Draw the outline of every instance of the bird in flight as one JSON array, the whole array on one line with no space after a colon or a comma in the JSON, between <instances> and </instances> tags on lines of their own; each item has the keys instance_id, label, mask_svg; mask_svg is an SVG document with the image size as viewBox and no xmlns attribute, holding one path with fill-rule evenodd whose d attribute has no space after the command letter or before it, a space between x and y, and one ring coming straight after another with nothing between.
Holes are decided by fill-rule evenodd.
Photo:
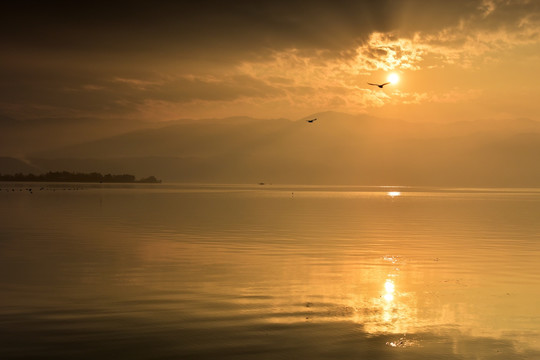
<instances>
[{"instance_id":1,"label":"bird in flight","mask_svg":"<svg viewBox=\"0 0 540 360\"><path fill-rule=\"evenodd\" d=\"M306 120L307 122L312 123L317 120L317 118L313 118L315 119Z\"/></svg>"},{"instance_id":2,"label":"bird in flight","mask_svg":"<svg viewBox=\"0 0 540 360\"><path fill-rule=\"evenodd\" d=\"M388 82L381 84L371 83L367 83L370 85L377 86L382 89L384 86L389 84L392 82Z\"/></svg>"}]
</instances>

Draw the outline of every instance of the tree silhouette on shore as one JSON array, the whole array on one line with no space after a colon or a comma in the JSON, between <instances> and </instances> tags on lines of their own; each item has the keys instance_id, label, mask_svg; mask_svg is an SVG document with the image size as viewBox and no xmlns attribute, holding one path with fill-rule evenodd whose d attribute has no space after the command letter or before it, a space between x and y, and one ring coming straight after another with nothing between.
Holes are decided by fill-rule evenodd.
<instances>
[{"instance_id":1,"label":"tree silhouette on shore","mask_svg":"<svg viewBox=\"0 0 540 360\"><path fill-rule=\"evenodd\" d=\"M151 176L137 180L134 175L126 174L116 175L108 174L104 175L96 172L88 173L76 173L64 171L48 172L47 173L38 175L17 173L12 175L0 175L0 181L17 181L40 182L79 182L102 183L159 183L162 181L153 176Z\"/></svg>"}]
</instances>

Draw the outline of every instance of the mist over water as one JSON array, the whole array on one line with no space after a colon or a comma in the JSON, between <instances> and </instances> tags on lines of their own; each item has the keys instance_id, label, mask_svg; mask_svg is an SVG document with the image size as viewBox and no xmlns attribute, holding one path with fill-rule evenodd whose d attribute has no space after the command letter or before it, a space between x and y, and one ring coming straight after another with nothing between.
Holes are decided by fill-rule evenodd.
<instances>
[{"instance_id":1,"label":"mist over water","mask_svg":"<svg viewBox=\"0 0 540 360\"><path fill-rule=\"evenodd\" d=\"M48 185L40 192L38 184L0 184L0 359L34 358L55 359L215 359L336 358L405 359L540 359L540 313L540 271L537 261L540 251L540 189L459 189L445 188L170 185ZM33 193L23 190L33 186Z\"/></svg>"}]
</instances>

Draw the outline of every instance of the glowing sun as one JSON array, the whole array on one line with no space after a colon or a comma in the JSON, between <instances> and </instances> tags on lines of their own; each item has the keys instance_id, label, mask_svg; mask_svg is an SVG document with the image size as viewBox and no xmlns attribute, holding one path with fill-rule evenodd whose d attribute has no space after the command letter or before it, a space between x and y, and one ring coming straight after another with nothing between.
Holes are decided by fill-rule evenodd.
<instances>
[{"instance_id":1,"label":"glowing sun","mask_svg":"<svg viewBox=\"0 0 540 360\"><path fill-rule=\"evenodd\" d=\"M399 75L395 73L390 73L387 77L387 81L393 84L395 84L399 82Z\"/></svg>"}]
</instances>

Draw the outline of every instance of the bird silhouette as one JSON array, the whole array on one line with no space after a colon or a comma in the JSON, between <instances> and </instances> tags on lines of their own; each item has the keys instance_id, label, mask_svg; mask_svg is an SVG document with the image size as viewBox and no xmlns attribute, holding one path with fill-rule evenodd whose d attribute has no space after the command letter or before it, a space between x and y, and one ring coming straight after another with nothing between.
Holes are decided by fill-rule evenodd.
<instances>
[{"instance_id":1,"label":"bird silhouette","mask_svg":"<svg viewBox=\"0 0 540 360\"><path fill-rule=\"evenodd\" d=\"M387 82L382 84L371 83L367 83L370 85L377 86L382 89L384 86L390 84L390 82Z\"/></svg>"},{"instance_id":2,"label":"bird silhouette","mask_svg":"<svg viewBox=\"0 0 540 360\"><path fill-rule=\"evenodd\" d=\"M307 122L312 123L317 120L317 118L313 118L315 119L306 120Z\"/></svg>"}]
</instances>

